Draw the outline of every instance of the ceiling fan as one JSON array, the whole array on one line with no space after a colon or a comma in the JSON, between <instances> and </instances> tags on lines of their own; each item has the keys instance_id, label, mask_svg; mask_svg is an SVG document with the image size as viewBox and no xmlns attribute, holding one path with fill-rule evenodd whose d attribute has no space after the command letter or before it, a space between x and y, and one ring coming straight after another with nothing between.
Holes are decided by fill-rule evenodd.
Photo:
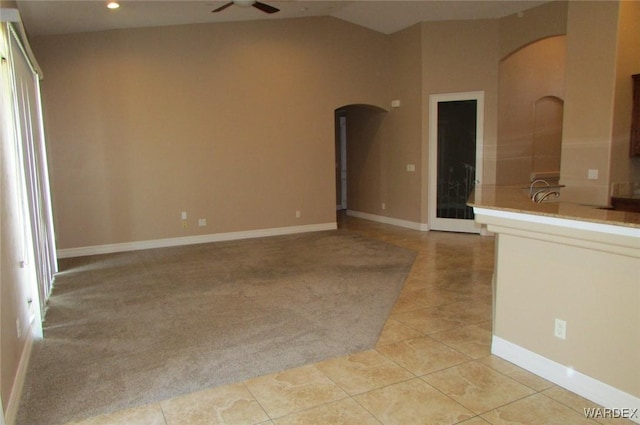
<instances>
[{"instance_id":1,"label":"ceiling fan","mask_svg":"<svg viewBox=\"0 0 640 425\"><path fill-rule=\"evenodd\" d=\"M279 9L275 7L269 5L255 0L234 0L218 8L213 10L212 13L220 12L224 10L234 4L240 7L247 7L252 6L266 13L271 14L279 11Z\"/></svg>"}]
</instances>

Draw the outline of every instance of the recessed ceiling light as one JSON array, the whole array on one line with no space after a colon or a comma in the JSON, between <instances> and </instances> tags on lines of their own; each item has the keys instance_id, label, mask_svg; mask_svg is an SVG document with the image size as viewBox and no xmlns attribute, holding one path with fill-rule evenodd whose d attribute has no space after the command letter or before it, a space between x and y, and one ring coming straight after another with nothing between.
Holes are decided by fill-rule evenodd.
<instances>
[{"instance_id":1,"label":"recessed ceiling light","mask_svg":"<svg viewBox=\"0 0 640 425\"><path fill-rule=\"evenodd\" d=\"M120 7L119 3L116 1L110 1L107 5L108 8L111 9L116 9Z\"/></svg>"},{"instance_id":2,"label":"recessed ceiling light","mask_svg":"<svg viewBox=\"0 0 640 425\"><path fill-rule=\"evenodd\" d=\"M236 6L243 7L247 7L252 6L255 2L255 0L234 0L233 2Z\"/></svg>"}]
</instances>

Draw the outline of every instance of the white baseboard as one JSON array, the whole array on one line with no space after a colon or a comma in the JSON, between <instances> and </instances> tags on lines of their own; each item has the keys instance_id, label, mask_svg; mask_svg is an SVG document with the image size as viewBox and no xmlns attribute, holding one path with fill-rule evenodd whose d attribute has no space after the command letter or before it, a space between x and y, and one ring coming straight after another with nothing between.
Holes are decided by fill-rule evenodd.
<instances>
[{"instance_id":1,"label":"white baseboard","mask_svg":"<svg viewBox=\"0 0 640 425\"><path fill-rule=\"evenodd\" d=\"M77 248L61 249L57 251L58 258L64 258L104 254L149 249L205 243L235 240L274 236L319 231L333 230L337 229L337 222L316 224L253 230L212 234L142 241L90 246Z\"/></svg>"},{"instance_id":2,"label":"white baseboard","mask_svg":"<svg viewBox=\"0 0 640 425\"><path fill-rule=\"evenodd\" d=\"M429 229L428 224L415 222L384 216L377 215L351 210L347 210L347 215L368 220L401 227L422 231L428 231Z\"/></svg>"},{"instance_id":3,"label":"white baseboard","mask_svg":"<svg viewBox=\"0 0 640 425\"><path fill-rule=\"evenodd\" d=\"M26 376L33 346L34 338L31 331L26 332L26 339L24 349L22 352L13 386L7 404L4 420L6 425L14 425L16 421L19 408L26 380Z\"/></svg>"},{"instance_id":4,"label":"white baseboard","mask_svg":"<svg viewBox=\"0 0 640 425\"><path fill-rule=\"evenodd\" d=\"M634 396L600 381L576 371L571 368L558 363L503 339L494 335L492 341L492 353L570 391L606 408L619 409L629 408L633 409L640 408L640 398ZM633 422L640 423L640 417L630 418Z\"/></svg>"}]
</instances>

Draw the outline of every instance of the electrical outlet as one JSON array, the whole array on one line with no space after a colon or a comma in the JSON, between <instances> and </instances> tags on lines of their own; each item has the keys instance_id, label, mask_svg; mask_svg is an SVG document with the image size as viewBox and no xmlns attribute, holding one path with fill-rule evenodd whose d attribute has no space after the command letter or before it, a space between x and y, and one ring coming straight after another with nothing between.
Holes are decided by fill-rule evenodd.
<instances>
[{"instance_id":1,"label":"electrical outlet","mask_svg":"<svg viewBox=\"0 0 640 425\"><path fill-rule=\"evenodd\" d=\"M16 328L17 338L20 339L22 338L22 330L21 323L19 318L17 318L16 321Z\"/></svg>"},{"instance_id":2,"label":"electrical outlet","mask_svg":"<svg viewBox=\"0 0 640 425\"><path fill-rule=\"evenodd\" d=\"M296 212L295 210L295 216L296 218L300 218L301 216L301 211L297 210Z\"/></svg>"},{"instance_id":3,"label":"electrical outlet","mask_svg":"<svg viewBox=\"0 0 640 425\"><path fill-rule=\"evenodd\" d=\"M198 221L198 226L201 227L205 227L207 224L206 218L200 218Z\"/></svg>"},{"instance_id":4,"label":"electrical outlet","mask_svg":"<svg viewBox=\"0 0 640 425\"><path fill-rule=\"evenodd\" d=\"M381 205L381 209L384 210L386 209L386 203L383 202Z\"/></svg>"},{"instance_id":5,"label":"electrical outlet","mask_svg":"<svg viewBox=\"0 0 640 425\"><path fill-rule=\"evenodd\" d=\"M183 220L182 223L182 227L183 229L187 229L188 227L188 222L185 220Z\"/></svg>"},{"instance_id":6,"label":"electrical outlet","mask_svg":"<svg viewBox=\"0 0 640 425\"><path fill-rule=\"evenodd\" d=\"M566 338L566 329L567 325L566 321L559 319L555 319L554 336L563 340L567 339Z\"/></svg>"}]
</instances>

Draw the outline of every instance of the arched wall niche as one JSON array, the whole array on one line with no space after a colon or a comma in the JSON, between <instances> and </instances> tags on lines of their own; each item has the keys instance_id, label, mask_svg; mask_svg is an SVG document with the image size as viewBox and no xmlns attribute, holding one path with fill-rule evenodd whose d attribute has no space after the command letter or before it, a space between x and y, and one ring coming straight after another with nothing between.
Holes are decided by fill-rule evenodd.
<instances>
[{"instance_id":1,"label":"arched wall niche","mask_svg":"<svg viewBox=\"0 0 640 425\"><path fill-rule=\"evenodd\" d=\"M525 184L537 178L543 178L554 181L559 180L562 131L566 46L566 36L562 35L544 38L528 44L507 55L499 62L498 130L496 180L497 184Z\"/></svg>"},{"instance_id":2,"label":"arched wall niche","mask_svg":"<svg viewBox=\"0 0 640 425\"><path fill-rule=\"evenodd\" d=\"M564 100L556 96L544 96L534 101L534 114L531 175L530 179L533 180L541 178L555 182L559 181L561 158L562 132L563 120Z\"/></svg>"}]
</instances>

